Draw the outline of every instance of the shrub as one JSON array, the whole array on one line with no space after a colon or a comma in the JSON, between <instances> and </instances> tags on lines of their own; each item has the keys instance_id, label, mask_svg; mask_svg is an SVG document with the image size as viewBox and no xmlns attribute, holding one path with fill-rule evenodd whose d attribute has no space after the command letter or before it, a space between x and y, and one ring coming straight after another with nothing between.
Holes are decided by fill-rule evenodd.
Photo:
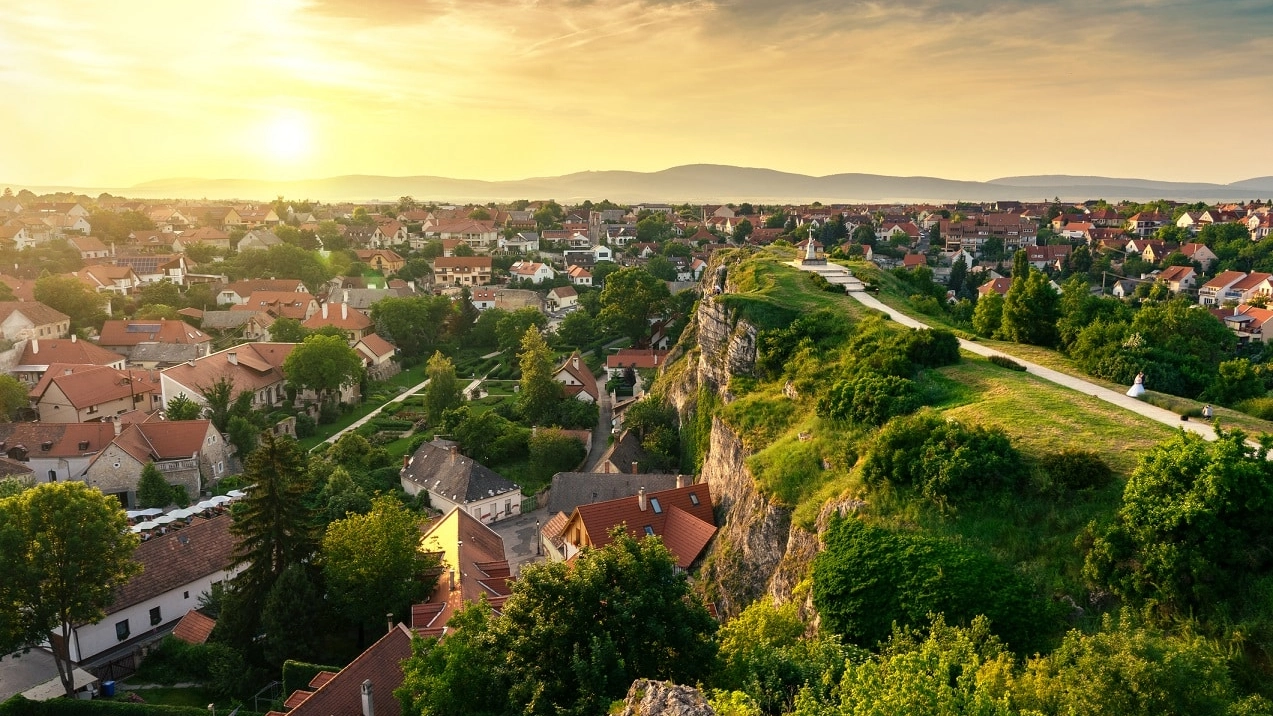
<instances>
[{"instance_id":1,"label":"shrub","mask_svg":"<svg viewBox=\"0 0 1273 716\"><path fill-rule=\"evenodd\" d=\"M1046 475L1050 486L1067 490L1080 490L1101 488L1110 483L1113 478L1113 472L1097 452L1068 448L1056 453L1049 453L1040 458L1039 465Z\"/></svg>"},{"instance_id":2,"label":"shrub","mask_svg":"<svg viewBox=\"0 0 1273 716\"><path fill-rule=\"evenodd\" d=\"M296 434L298 438L306 438L311 436L315 433L316 427L315 420L307 413L301 413L296 416Z\"/></svg>"},{"instance_id":3,"label":"shrub","mask_svg":"<svg viewBox=\"0 0 1273 716\"><path fill-rule=\"evenodd\" d=\"M887 423L877 436L863 463L862 476L869 483L889 482L895 485L911 487L942 507L950 500L1015 487L1022 477L1021 457L1002 430L965 426L957 422L946 420L934 412L926 410L916 415L896 418Z\"/></svg>"},{"instance_id":4,"label":"shrub","mask_svg":"<svg viewBox=\"0 0 1273 716\"><path fill-rule=\"evenodd\" d=\"M310 681L320 672L325 671L335 673L340 671L342 667L334 666L326 666L293 660L287 660L283 663L282 672L282 692L289 695L300 689L308 689Z\"/></svg>"},{"instance_id":5,"label":"shrub","mask_svg":"<svg viewBox=\"0 0 1273 716\"><path fill-rule=\"evenodd\" d=\"M897 343L904 351L907 357L916 365L926 367L939 367L957 364L960 360L958 339L951 331L943 329L918 329L903 333Z\"/></svg>"},{"instance_id":6,"label":"shrub","mask_svg":"<svg viewBox=\"0 0 1273 716\"><path fill-rule=\"evenodd\" d=\"M919 392L914 382L908 379L895 376L866 373L852 381L838 381L818 403L818 412L826 417L876 426L882 425L894 417L911 413L921 406Z\"/></svg>"},{"instance_id":7,"label":"shrub","mask_svg":"<svg viewBox=\"0 0 1273 716\"><path fill-rule=\"evenodd\" d=\"M1252 398L1241 402L1235 406L1237 410L1251 416L1266 420L1273 420L1273 397L1262 397L1260 398Z\"/></svg>"},{"instance_id":8,"label":"shrub","mask_svg":"<svg viewBox=\"0 0 1273 716\"><path fill-rule=\"evenodd\" d=\"M1006 356L996 354L988 357L989 361L997 366L1016 371L1021 371L1023 372L1027 370L1025 366Z\"/></svg>"}]
</instances>

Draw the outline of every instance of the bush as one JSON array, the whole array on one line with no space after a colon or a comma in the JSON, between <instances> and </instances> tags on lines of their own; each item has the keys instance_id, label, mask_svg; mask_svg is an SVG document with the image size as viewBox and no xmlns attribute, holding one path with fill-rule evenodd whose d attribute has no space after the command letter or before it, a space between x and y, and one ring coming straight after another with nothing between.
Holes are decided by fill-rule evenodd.
<instances>
[{"instance_id":1,"label":"bush","mask_svg":"<svg viewBox=\"0 0 1273 716\"><path fill-rule=\"evenodd\" d=\"M1027 370L1025 366L1006 356L996 354L988 357L989 361L997 366L1016 371L1021 371L1023 372Z\"/></svg>"},{"instance_id":2,"label":"bush","mask_svg":"<svg viewBox=\"0 0 1273 716\"><path fill-rule=\"evenodd\" d=\"M316 421L307 413L301 413L296 416L296 433L297 437L303 439L311 436L315 433L316 427Z\"/></svg>"},{"instance_id":3,"label":"bush","mask_svg":"<svg viewBox=\"0 0 1273 716\"><path fill-rule=\"evenodd\" d=\"M1236 409L1243 413L1265 420L1273 420L1273 398L1269 397L1263 397L1259 398L1252 398L1241 402L1236 405Z\"/></svg>"},{"instance_id":4,"label":"bush","mask_svg":"<svg viewBox=\"0 0 1273 716\"><path fill-rule=\"evenodd\" d=\"M898 342L911 362L919 366L933 368L957 364L960 359L958 338L949 330L941 329L916 329L902 334Z\"/></svg>"},{"instance_id":5,"label":"bush","mask_svg":"<svg viewBox=\"0 0 1273 716\"><path fill-rule=\"evenodd\" d=\"M957 422L946 420L934 412L926 410L916 415L896 418L886 424L866 455L861 474L868 483L890 482L894 485L912 487L941 507L950 500L1016 487L1022 478L1021 457L1002 430L965 426Z\"/></svg>"},{"instance_id":6,"label":"bush","mask_svg":"<svg viewBox=\"0 0 1273 716\"><path fill-rule=\"evenodd\" d=\"M289 695L300 689L308 689L310 681L320 672L325 671L335 673L340 671L342 667L334 666L326 666L292 660L287 660L283 663L282 672L282 693Z\"/></svg>"},{"instance_id":7,"label":"bush","mask_svg":"<svg viewBox=\"0 0 1273 716\"><path fill-rule=\"evenodd\" d=\"M42 702L28 700L19 694L0 704L0 716L207 716L207 711L201 708L197 708L104 700L84 700L60 698Z\"/></svg>"},{"instance_id":8,"label":"bush","mask_svg":"<svg viewBox=\"0 0 1273 716\"><path fill-rule=\"evenodd\" d=\"M838 381L818 403L818 412L827 417L875 426L881 426L893 417L912 413L922 405L916 383L908 379L895 376L866 373L851 381Z\"/></svg>"},{"instance_id":9,"label":"bush","mask_svg":"<svg viewBox=\"0 0 1273 716\"><path fill-rule=\"evenodd\" d=\"M1040 458L1039 465L1046 475L1050 486L1066 490L1081 490L1102 488L1113 480L1113 471L1096 452L1069 448L1056 453L1049 453Z\"/></svg>"}]
</instances>

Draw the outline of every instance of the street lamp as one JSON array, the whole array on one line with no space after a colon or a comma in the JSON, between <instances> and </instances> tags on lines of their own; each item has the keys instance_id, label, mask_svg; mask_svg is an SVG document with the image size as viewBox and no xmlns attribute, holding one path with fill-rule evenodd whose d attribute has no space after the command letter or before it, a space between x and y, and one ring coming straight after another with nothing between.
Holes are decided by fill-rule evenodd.
<instances>
[{"instance_id":1,"label":"street lamp","mask_svg":"<svg viewBox=\"0 0 1273 716\"><path fill-rule=\"evenodd\" d=\"M542 553L542 534L540 531L540 521L538 518L536 521L536 555L541 557Z\"/></svg>"}]
</instances>

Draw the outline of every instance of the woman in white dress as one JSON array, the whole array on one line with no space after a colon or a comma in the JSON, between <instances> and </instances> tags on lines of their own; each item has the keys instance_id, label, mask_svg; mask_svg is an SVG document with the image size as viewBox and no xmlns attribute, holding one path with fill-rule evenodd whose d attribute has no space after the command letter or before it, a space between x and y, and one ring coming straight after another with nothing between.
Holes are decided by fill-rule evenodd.
<instances>
[{"instance_id":1,"label":"woman in white dress","mask_svg":"<svg viewBox=\"0 0 1273 716\"><path fill-rule=\"evenodd\" d=\"M1144 376L1143 372L1139 372L1135 378L1133 384L1126 393L1127 396L1139 398L1145 393L1144 382Z\"/></svg>"}]
</instances>

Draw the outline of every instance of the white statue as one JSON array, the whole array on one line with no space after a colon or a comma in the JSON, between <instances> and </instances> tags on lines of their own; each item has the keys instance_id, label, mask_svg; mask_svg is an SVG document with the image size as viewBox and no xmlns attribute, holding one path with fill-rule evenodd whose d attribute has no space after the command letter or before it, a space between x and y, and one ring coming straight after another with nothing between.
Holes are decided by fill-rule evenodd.
<instances>
[{"instance_id":1,"label":"white statue","mask_svg":"<svg viewBox=\"0 0 1273 716\"><path fill-rule=\"evenodd\" d=\"M1133 384L1125 394L1131 397L1138 398L1144 395L1145 391L1144 384L1144 376L1143 372L1139 372L1135 378Z\"/></svg>"},{"instance_id":2,"label":"white statue","mask_svg":"<svg viewBox=\"0 0 1273 716\"><path fill-rule=\"evenodd\" d=\"M805 260L811 262L817 259L816 251L813 239L811 235L807 242Z\"/></svg>"}]
</instances>

